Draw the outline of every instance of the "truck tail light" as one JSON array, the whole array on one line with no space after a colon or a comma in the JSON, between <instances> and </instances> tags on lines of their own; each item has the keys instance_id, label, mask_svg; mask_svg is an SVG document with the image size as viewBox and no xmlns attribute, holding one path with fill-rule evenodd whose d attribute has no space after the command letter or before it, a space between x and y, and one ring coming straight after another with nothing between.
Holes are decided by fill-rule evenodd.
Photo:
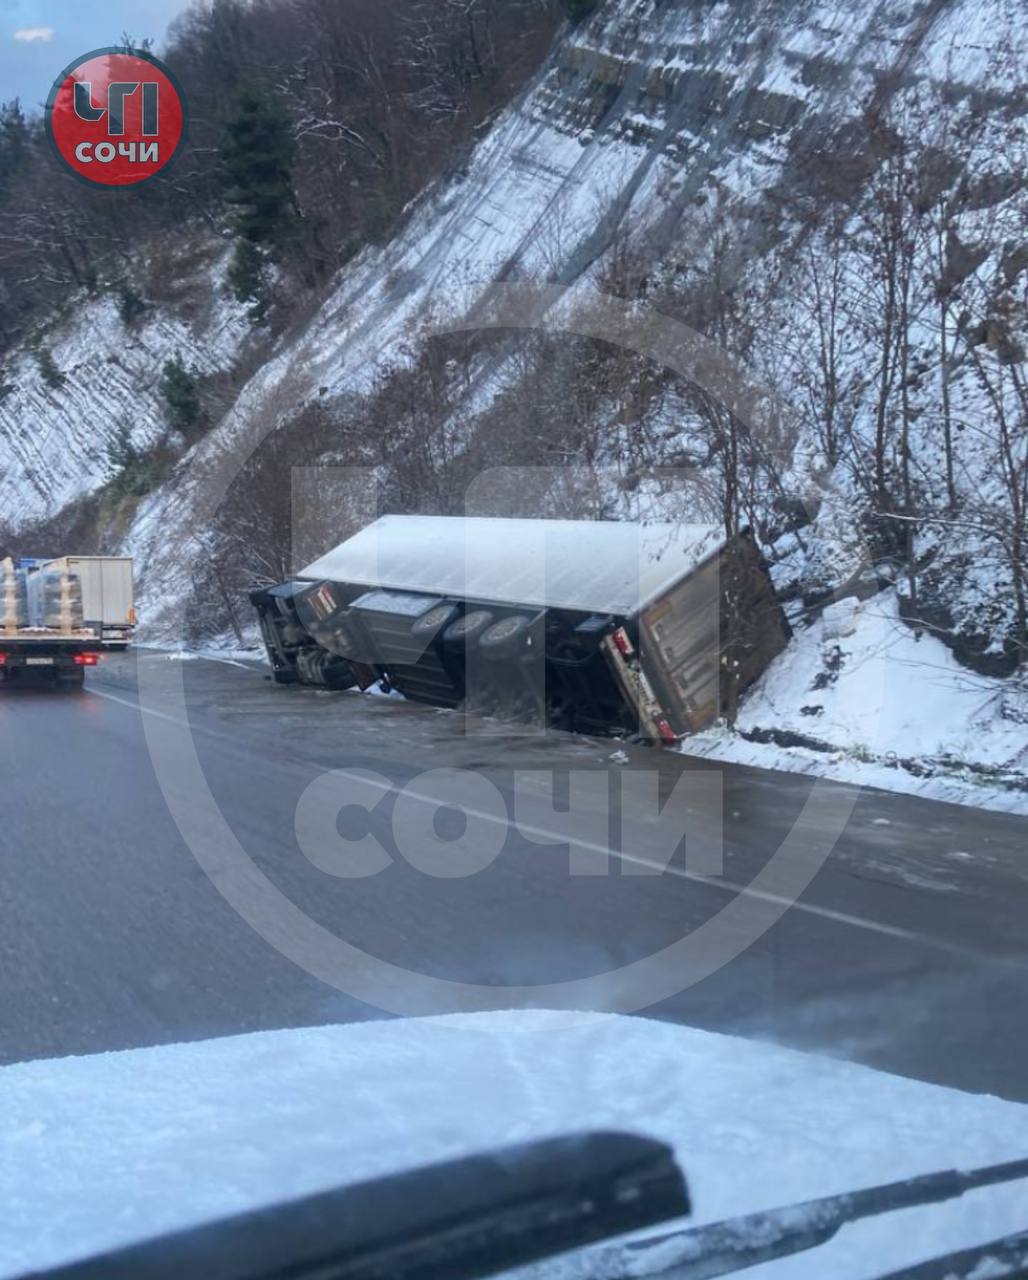
<instances>
[{"instance_id":1,"label":"truck tail light","mask_svg":"<svg viewBox=\"0 0 1028 1280\"><path fill-rule=\"evenodd\" d=\"M0 666L6 665L7 661L7 654L3 652L0 652Z\"/></svg>"},{"instance_id":2,"label":"truck tail light","mask_svg":"<svg viewBox=\"0 0 1028 1280\"><path fill-rule=\"evenodd\" d=\"M79 666L96 666L99 661L99 655L94 653L78 653L72 656L74 663Z\"/></svg>"},{"instance_id":3,"label":"truck tail light","mask_svg":"<svg viewBox=\"0 0 1028 1280\"><path fill-rule=\"evenodd\" d=\"M137 618L136 615L136 610L134 606L130 606L127 615L127 620L130 625L135 626Z\"/></svg>"},{"instance_id":4,"label":"truck tail light","mask_svg":"<svg viewBox=\"0 0 1028 1280\"><path fill-rule=\"evenodd\" d=\"M630 639L624 628L619 628L613 632L613 639L616 646L622 655L626 657L631 656L633 649Z\"/></svg>"},{"instance_id":5,"label":"truck tail light","mask_svg":"<svg viewBox=\"0 0 1028 1280\"><path fill-rule=\"evenodd\" d=\"M677 743L679 735L674 730L666 719L659 719L656 725L658 732L662 740L667 743Z\"/></svg>"}]
</instances>

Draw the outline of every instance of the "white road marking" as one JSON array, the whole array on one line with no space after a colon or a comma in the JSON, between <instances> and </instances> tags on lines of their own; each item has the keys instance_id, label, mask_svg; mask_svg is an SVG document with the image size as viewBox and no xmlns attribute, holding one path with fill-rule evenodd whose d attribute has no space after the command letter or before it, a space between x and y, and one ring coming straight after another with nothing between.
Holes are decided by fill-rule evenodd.
<instances>
[{"instance_id":1,"label":"white road marking","mask_svg":"<svg viewBox=\"0 0 1028 1280\"><path fill-rule=\"evenodd\" d=\"M605 857L612 857L684 880L785 906L790 910L864 931L948 952L976 956L976 951L913 931L837 910L771 893L722 877L709 877L678 867L610 848L598 842L569 838L546 828L523 822L501 821L495 814L472 807L461 806L469 816L515 830L525 835L539 837L558 845L567 845ZM90 693L133 710L195 732L222 739L224 735L169 714L91 686ZM404 793L407 799L438 807L438 799L418 793L405 786L380 783L354 771L341 770L342 775L350 774L363 785L379 790L383 795Z\"/></svg>"},{"instance_id":2,"label":"white road marking","mask_svg":"<svg viewBox=\"0 0 1028 1280\"><path fill-rule=\"evenodd\" d=\"M150 707L145 707L137 702L124 698L90 685L86 687L89 693L140 713L144 713L152 717L187 729L191 732L199 732L214 737L223 737L214 731L200 726L195 726L188 721Z\"/></svg>"}]
</instances>

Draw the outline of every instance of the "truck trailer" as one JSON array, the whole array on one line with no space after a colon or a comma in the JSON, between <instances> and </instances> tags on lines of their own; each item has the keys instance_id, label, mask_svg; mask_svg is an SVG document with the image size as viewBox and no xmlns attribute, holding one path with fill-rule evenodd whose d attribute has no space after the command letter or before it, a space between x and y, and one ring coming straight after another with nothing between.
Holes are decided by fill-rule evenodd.
<instances>
[{"instance_id":1,"label":"truck trailer","mask_svg":"<svg viewBox=\"0 0 1028 1280\"><path fill-rule=\"evenodd\" d=\"M460 517L385 516L317 559L292 580L251 593L276 682L334 689L367 688L379 681L414 701L520 719L572 730L674 743L733 710L739 696L786 645L790 632L755 541L747 530L730 540L710 525Z\"/></svg>"},{"instance_id":2,"label":"truck trailer","mask_svg":"<svg viewBox=\"0 0 1028 1280\"><path fill-rule=\"evenodd\" d=\"M85 669L97 665L104 651L126 649L132 635L135 619L132 597L132 560L124 557L74 557L51 559L25 558L15 566L10 559L0 562L0 683L17 683L29 674L50 676L59 689L82 689Z\"/></svg>"},{"instance_id":3,"label":"truck trailer","mask_svg":"<svg viewBox=\"0 0 1028 1280\"><path fill-rule=\"evenodd\" d=\"M82 687L85 668L97 663L99 644L95 632L83 625L78 581L68 574L38 575L30 590L28 573L17 570L8 558L0 566L0 679L6 684L19 680L27 673L41 673L52 677L58 688L77 689Z\"/></svg>"},{"instance_id":4,"label":"truck trailer","mask_svg":"<svg viewBox=\"0 0 1028 1280\"><path fill-rule=\"evenodd\" d=\"M85 625L93 628L106 650L125 650L131 641L135 626L133 558L129 557L69 555L37 563L38 571L69 573L78 579L81 590L83 620Z\"/></svg>"}]
</instances>

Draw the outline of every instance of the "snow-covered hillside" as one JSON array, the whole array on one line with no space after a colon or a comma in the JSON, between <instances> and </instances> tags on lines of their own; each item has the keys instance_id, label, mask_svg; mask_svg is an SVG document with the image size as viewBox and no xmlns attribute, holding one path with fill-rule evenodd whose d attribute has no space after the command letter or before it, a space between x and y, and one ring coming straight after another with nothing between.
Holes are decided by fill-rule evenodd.
<instances>
[{"instance_id":1,"label":"snow-covered hillside","mask_svg":"<svg viewBox=\"0 0 1028 1280\"><path fill-rule=\"evenodd\" d=\"M31 349L18 351L3 369L7 390L0 400L0 449L5 461L0 476L0 523L13 527L33 523L54 515L69 503L93 492L109 479L108 449L127 425L134 448L150 450L167 435L168 424L159 389L164 363L178 357L185 367L200 377L230 368L249 332L244 309L225 297L223 283L225 251L215 247L202 260L194 284L200 295L199 305L188 307L151 306L129 324L122 317L117 297L110 293L74 298L66 314L55 318Z\"/></svg>"},{"instance_id":2,"label":"snow-covered hillside","mask_svg":"<svg viewBox=\"0 0 1028 1280\"><path fill-rule=\"evenodd\" d=\"M238 548L245 536L219 527L220 498L261 440L315 412L329 425L328 463L396 470L409 455L436 481L432 493L405 479L391 488L414 510L458 509L467 475L459 456L488 465L555 459L599 469L585 507L572 512L544 493L534 514L639 515L654 496L647 469L690 468L694 480L662 505L666 518L753 522L763 538L797 622L797 638L774 679L803 688L819 609L836 596L897 587L887 603L944 641L985 680L1016 666L1028 619L1018 505L1026 464L1021 346L1028 247L1023 171L1028 165L1024 112L1028 18L997 0L886 0L867 6L832 0L767 0L706 4L608 0L588 23L563 33L542 72L481 139L461 168L423 194L392 241L364 249L339 276L311 317L289 329L222 419L164 485L141 503L126 543L140 566L144 635L177 640L196 579L198 537L206 563L224 538ZM470 316L495 323L496 286L527 281L555 286L554 300L528 317L537 330L570 328L593 290L619 291L698 328L787 406L776 440L740 440L716 410L662 373L594 351L556 378L553 348L494 344L476 349L427 389L415 380L431 334ZM28 404L11 427L24 461L1 495L0 516L37 512L97 483L104 441L126 407L99 354L68 404L35 387L38 447L25 446ZM141 439L153 438L152 373L185 336L171 320L133 367ZM933 757L959 750L956 737L922 732L937 716L936 690L921 682L908 729ZM201 368L228 358L240 335L233 318L216 334L194 330L188 356ZM78 403L97 425L81 444L91 459L70 467L62 455ZM1022 725L974 763L1023 770ZM802 726L837 749L877 751L873 733L817 731L799 706ZM770 684L750 699L753 732L766 721ZM269 525L255 492L246 530ZM838 725L864 714L854 685L853 699ZM74 336L53 353L74 365ZM399 394L388 381L404 371L413 379Z\"/></svg>"},{"instance_id":3,"label":"snow-covered hillside","mask_svg":"<svg viewBox=\"0 0 1028 1280\"><path fill-rule=\"evenodd\" d=\"M645 0L612 0L589 25L565 39L536 83L477 147L465 171L427 195L400 234L385 247L368 250L349 268L308 326L282 343L278 353L245 387L218 430L197 450L195 476L207 475L207 463L233 452L239 461L274 426L287 423L304 404L367 391L383 363L407 361L423 327L436 324L449 305L458 313L499 279L550 280L577 287L602 281L613 257L629 243L659 268L669 254L704 261L710 229L696 210L720 201L746 252L759 240L807 234L793 210L784 229L769 226L769 211L781 203L782 189L804 183L815 196L810 156L817 156L853 194L869 176L864 144L846 135L846 123L907 74L946 77L955 94L971 95L984 77L995 94L1004 92L998 53L1021 48L1025 26L994 0L955 0L914 10L898 1L869 8L839 4L673 6ZM156 627L175 571L167 554L179 554L183 540L167 537L168 518L181 520L183 533L196 519L189 477L143 509L130 542L152 584L147 613Z\"/></svg>"}]
</instances>

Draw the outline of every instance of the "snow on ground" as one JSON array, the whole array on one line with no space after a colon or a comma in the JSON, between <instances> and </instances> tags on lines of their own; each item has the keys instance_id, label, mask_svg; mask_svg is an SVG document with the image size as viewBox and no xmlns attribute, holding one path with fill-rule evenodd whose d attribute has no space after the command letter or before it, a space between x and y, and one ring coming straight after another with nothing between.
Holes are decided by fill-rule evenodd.
<instances>
[{"instance_id":1,"label":"snow on ground","mask_svg":"<svg viewBox=\"0 0 1028 1280\"><path fill-rule=\"evenodd\" d=\"M265 652L252 649L224 648L203 648L195 650L169 650L166 655L169 661L184 661L203 660L235 666L250 670L255 666L270 668Z\"/></svg>"},{"instance_id":2,"label":"snow on ground","mask_svg":"<svg viewBox=\"0 0 1028 1280\"><path fill-rule=\"evenodd\" d=\"M1014 689L1010 680L982 678L961 666L938 639L923 632L920 637L900 620L896 593L890 589L861 603L851 598L834 604L809 627L799 627L792 642L744 700L734 733L722 727L689 738L682 748L688 754L820 776L984 807L1028 814L1028 723L1009 718Z\"/></svg>"},{"instance_id":3,"label":"snow on ground","mask_svg":"<svg viewBox=\"0 0 1028 1280\"><path fill-rule=\"evenodd\" d=\"M274 1032L86 1057L26 1063L0 1068L0 1275L50 1265L218 1216L490 1147L592 1128L628 1129L672 1142L689 1181L698 1223L942 1169L975 1167L1028 1154L1028 1108L755 1042L638 1018L523 1012L383 1022ZM848 1228L814 1254L747 1271L748 1280L806 1277L857 1280L1026 1227L1024 1183L977 1192L947 1204L903 1212ZM609 1274L607 1262L579 1267L566 1258L532 1273L566 1277Z\"/></svg>"},{"instance_id":4,"label":"snow on ground","mask_svg":"<svg viewBox=\"0 0 1028 1280\"><path fill-rule=\"evenodd\" d=\"M129 426L133 446L143 451L154 448L168 432L166 409L159 388L164 363L178 355L187 369L201 377L231 366L250 330L244 308L223 294L225 251L220 257L206 264L200 284L210 292L205 304L187 320L164 306L153 306L142 319L129 326L122 320L116 298L110 294L72 298L68 313L37 339L37 345L15 354L5 367L4 382L9 386L0 399L0 449L5 461L0 477L0 519L14 526L49 517L74 500L95 491L109 479L108 449L124 426ZM48 353L56 373L48 379L40 364L41 353Z\"/></svg>"},{"instance_id":5,"label":"snow on ground","mask_svg":"<svg viewBox=\"0 0 1028 1280\"><path fill-rule=\"evenodd\" d=\"M242 644L233 631L227 631L210 639L205 645L189 647L178 643L163 642L158 638L150 640L143 628L139 628L137 647L165 654L170 661L190 661L201 659L239 664L243 663L268 665L267 653L262 641L259 625L255 622L242 628Z\"/></svg>"},{"instance_id":6,"label":"snow on ground","mask_svg":"<svg viewBox=\"0 0 1028 1280\"><path fill-rule=\"evenodd\" d=\"M231 665L248 667L254 664L268 666L265 652L251 649L233 649L229 648L207 649L189 649L171 648L163 649L159 646L148 646L159 652L163 652L168 661L179 662L189 662L203 660Z\"/></svg>"},{"instance_id":7,"label":"snow on ground","mask_svg":"<svg viewBox=\"0 0 1028 1280\"><path fill-rule=\"evenodd\" d=\"M142 611L151 621L152 633L170 636L177 624L177 605L190 591L189 552L198 522L207 523L202 482L234 458L240 467L259 438L312 401L368 392L381 370L406 362L425 334L471 314L497 280L563 281L571 298L595 283L604 262L604 240L618 224L638 234L660 223L703 182L716 156L695 155L687 171L660 147L631 141L641 87L656 70L682 55L677 77L690 75L711 56L725 76L744 84L777 74L774 58L757 69L739 36L735 7L644 6L622 0L610 4L594 25L603 38L598 49L587 44L592 23L559 47L525 95L504 112L473 150L466 167L428 191L413 209L411 219L386 246L370 246L349 263L307 328L288 335L241 389L236 402L211 434L195 448L172 482L140 504L124 550L135 556L142 576ZM859 65L858 53L879 37L867 31L867 17L837 0L816 6L817 23L838 33L838 56ZM666 120L665 92L644 94L654 129L695 142L689 108ZM616 69L619 91L596 132L598 78ZM798 15L790 35L802 39L810 24ZM499 369L482 390L497 389L505 382ZM899 27L906 20L904 6L890 0ZM554 307L548 318L555 325L563 309ZM775 28L775 41L789 37Z\"/></svg>"}]
</instances>

